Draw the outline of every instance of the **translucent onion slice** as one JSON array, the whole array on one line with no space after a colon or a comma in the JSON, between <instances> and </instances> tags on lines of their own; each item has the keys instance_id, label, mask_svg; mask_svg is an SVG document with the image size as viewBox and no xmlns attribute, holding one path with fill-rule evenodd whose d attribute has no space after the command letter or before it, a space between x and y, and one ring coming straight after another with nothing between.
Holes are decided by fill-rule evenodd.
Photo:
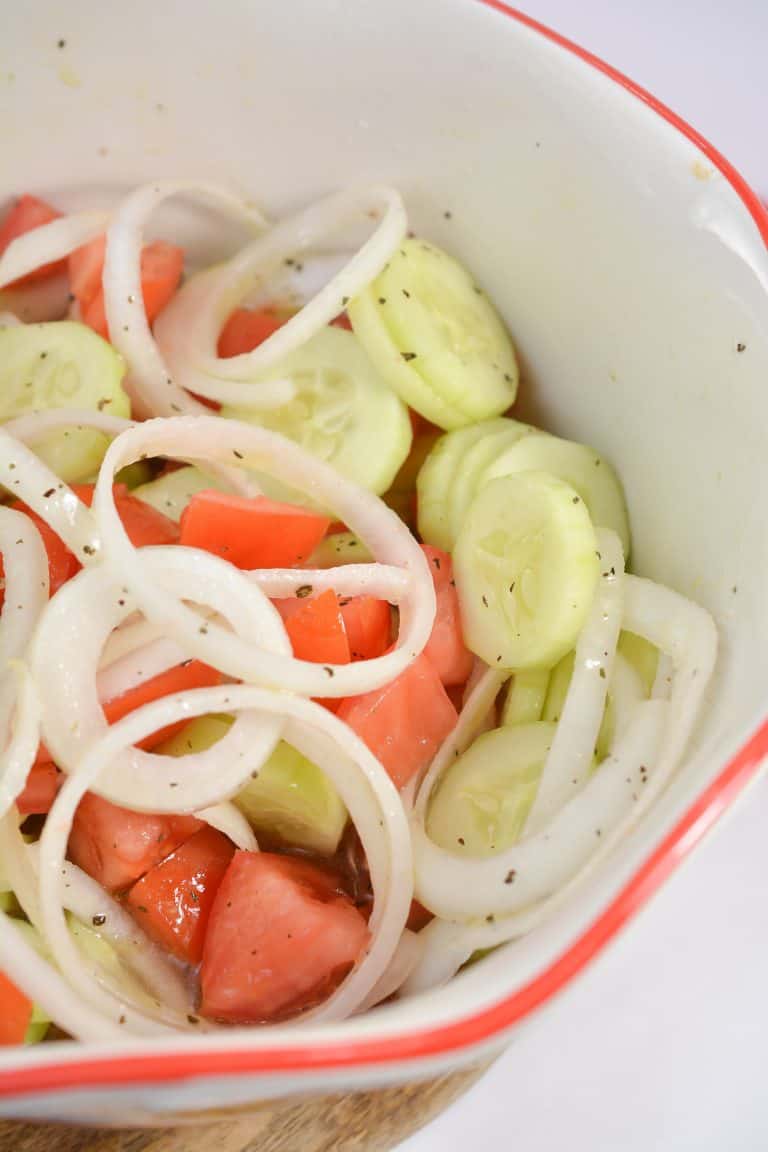
<instances>
[{"instance_id":1,"label":"translucent onion slice","mask_svg":"<svg viewBox=\"0 0 768 1152\"><path fill-rule=\"evenodd\" d=\"M87 1000L77 995L55 967L38 954L10 917L0 910L0 951L4 971L15 984L26 992L60 1028L79 1039L93 1041L118 1041L124 1039L124 1031L118 1023L92 1007Z\"/></svg>"},{"instance_id":2,"label":"translucent onion slice","mask_svg":"<svg viewBox=\"0 0 768 1152\"><path fill-rule=\"evenodd\" d=\"M61 588L44 610L29 655L31 669L43 704L42 735L57 765L65 772L74 772L88 747L108 729L97 693L97 669L102 648L113 628L136 609L132 597L101 568L81 571ZM193 812L231 797L271 753L280 737L279 721L243 716L231 727L218 745L181 759L130 749L99 777L98 792L114 803L151 812ZM143 572L160 587L171 586L181 598L211 604L233 628L243 644L259 651L287 656L290 646L281 618L271 603L230 565L217 557L178 546L141 548L139 555ZM197 627L208 627L196 615Z\"/></svg>"},{"instance_id":3,"label":"translucent onion slice","mask_svg":"<svg viewBox=\"0 0 768 1152\"><path fill-rule=\"evenodd\" d=\"M525 826L525 835L541 830L558 809L581 787L589 772L603 715L622 620L624 559L621 544L616 533L599 528L597 535L601 574L590 613L577 642L573 672L559 722L541 774L538 789Z\"/></svg>"},{"instance_id":4,"label":"translucent onion slice","mask_svg":"<svg viewBox=\"0 0 768 1152\"><path fill-rule=\"evenodd\" d=\"M85 791L98 786L99 776L120 760L126 749L152 731L182 719L213 712L254 711L262 716L286 722L286 738L326 772L343 800L358 831L369 866L374 893L370 944L355 968L325 1003L301 1019L335 1019L348 1015L363 1001L390 964L405 925L412 896L412 866L407 822L395 787L381 766L351 730L328 711L310 701L240 685L200 689L159 700L127 716L112 727L89 750L62 787L50 813L40 841L40 906L45 938L70 984L110 1021L119 1009L112 995L97 984L86 968L68 932L63 910L63 868L67 842L75 810ZM127 1028L146 1034L162 1029L160 1021L133 1006L122 1006ZM184 784L179 788L181 805L185 807Z\"/></svg>"},{"instance_id":5,"label":"translucent onion slice","mask_svg":"<svg viewBox=\"0 0 768 1152\"><path fill-rule=\"evenodd\" d=\"M136 416L167 415L208 411L205 407L188 394L181 382L174 381L153 338L144 307L141 286L140 261L144 227L150 215L166 199L179 195L192 195L201 198L223 213L253 230L260 231L265 225L264 217L255 206L223 188L200 181L174 181L141 186L120 202L108 230L103 281L106 315L113 344L125 358L129 368L126 384Z\"/></svg>"},{"instance_id":6,"label":"translucent onion slice","mask_svg":"<svg viewBox=\"0 0 768 1152\"><path fill-rule=\"evenodd\" d=\"M118 436L106 453L96 487L93 506L102 535L105 563L116 583L129 588L138 608L191 654L238 679L276 686L311 696L339 697L361 693L386 684L402 672L422 650L430 635L435 612L435 595L425 556L406 526L379 498L340 477L336 471L281 436L251 425L214 416L148 421ZM395 648L384 656L354 664L325 666L263 651L212 622L202 630L199 619L176 595L159 586L142 561L147 549L136 551L125 533L115 507L112 486L115 473L143 455L186 456L190 454L218 462L243 460L247 466L272 475L329 507L362 539L379 562L401 568L409 583L400 603L400 628ZM227 564L233 588L241 574ZM252 584L253 594L264 595Z\"/></svg>"},{"instance_id":7,"label":"translucent onion slice","mask_svg":"<svg viewBox=\"0 0 768 1152\"><path fill-rule=\"evenodd\" d=\"M40 703L34 683L23 664L16 671L19 683L18 691L11 695L11 684L9 676L0 680L0 691L3 695L3 708L7 699L13 699L12 735L0 755L0 818L9 812L19 794L23 790L38 751L40 732Z\"/></svg>"},{"instance_id":8,"label":"translucent onion slice","mask_svg":"<svg viewBox=\"0 0 768 1152\"><path fill-rule=\"evenodd\" d=\"M111 218L108 212L87 211L58 218L17 237L11 242L0 257L0 290L19 278L48 264L60 260L105 231Z\"/></svg>"},{"instance_id":9,"label":"translucent onion slice","mask_svg":"<svg viewBox=\"0 0 768 1152\"><path fill-rule=\"evenodd\" d=\"M0 426L0 484L11 492L14 497L24 501L45 520L84 566L97 561L100 548L99 534L91 512L68 486L20 440L8 433L7 426Z\"/></svg>"},{"instance_id":10,"label":"translucent onion slice","mask_svg":"<svg viewBox=\"0 0 768 1152\"><path fill-rule=\"evenodd\" d=\"M516 911L550 896L577 874L599 847L601 838L613 830L627 813L631 812L644 785L642 779L657 757L667 706L664 702L646 701L637 707L635 719L616 750L540 831L488 859L459 857L442 849L429 840L422 824L417 820L411 821L417 898L426 908L445 919L464 920Z\"/></svg>"},{"instance_id":11,"label":"translucent onion slice","mask_svg":"<svg viewBox=\"0 0 768 1152\"><path fill-rule=\"evenodd\" d=\"M396 189L373 187L334 194L282 221L223 266L191 281L178 293L156 325L156 336L169 369L199 394L224 403L258 406L286 402L285 382L263 382L264 372L301 345L342 312L349 301L379 275L407 232L407 218L402 200ZM226 359L216 356L217 339L228 313L259 283L263 284L287 259L316 247L355 218L373 215L380 220L372 236L290 320L252 352Z\"/></svg>"}]
</instances>

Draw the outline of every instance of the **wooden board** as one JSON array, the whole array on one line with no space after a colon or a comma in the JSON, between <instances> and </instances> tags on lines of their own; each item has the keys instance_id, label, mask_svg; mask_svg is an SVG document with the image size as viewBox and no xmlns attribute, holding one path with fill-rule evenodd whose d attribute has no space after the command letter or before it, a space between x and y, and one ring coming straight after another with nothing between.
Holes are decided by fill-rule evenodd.
<instances>
[{"instance_id":1,"label":"wooden board","mask_svg":"<svg viewBox=\"0 0 768 1152\"><path fill-rule=\"evenodd\" d=\"M227 1119L199 1125L149 1131L71 1128L0 1121L0 1152L386 1152L438 1115L481 1076L488 1064L475 1067L416 1084L363 1093L309 1098L299 1101L269 1102L246 1114L236 1112Z\"/></svg>"}]
</instances>

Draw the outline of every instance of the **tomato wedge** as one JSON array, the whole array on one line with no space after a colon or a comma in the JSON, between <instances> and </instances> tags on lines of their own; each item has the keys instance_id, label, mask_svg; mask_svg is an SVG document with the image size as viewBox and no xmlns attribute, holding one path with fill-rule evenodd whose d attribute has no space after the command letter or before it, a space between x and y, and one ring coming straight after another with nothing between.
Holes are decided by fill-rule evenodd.
<instances>
[{"instance_id":1,"label":"tomato wedge","mask_svg":"<svg viewBox=\"0 0 768 1152\"><path fill-rule=\"evenodd\" d=\"M20 197L11 208L0 225L0 255L19 236L29 232L60 217L61 213L44 201L28 194ZM52 274L63 271L66 266L66 260L61 260L40 267L13 282L7 287L13 287L38 281Z\"/></svg>"},{"instance_id":2,"label":"tomato wedge","mask_svg":"<svg viewBox=\"0 0 768 1152\"><path fill-rule=\"evenodd\" d=\"M24 816L31 815L45 815L49 812L64 778L52 762L38 763L36 762L31 769L24 788L17 798L16 805L20 814Z\"/></svg>"},{"instance_id":3,"label":"tomato wedge","mask_svg":"<svg viewBox=\"0 0 768 1152\"><path fill-rule=\"evenodd\" d=\"M32 1002L0 969L0 1046L18 1045L23 1043L30 1023L33 1006Z\"/></svg>"},{"instance_id":4,"label":"tomato wedge","mask_svg":"<svg viewBox=\"0 0 768 1152\"><path fill-rule=\"evenodd\" d=\"M71 290L80 305L82 320L104 338L109 340L102 283L106 240L101 235L72 253L67 263ZM184 259L183 249L163 241L157 241L143 247L141 255L141 288L147 319L151 324L176 292L182 276Z\"/></svg>"},{"instance_id":5,"label":"tomato wedge","mask_svg":"<svg viewBox=\"0 0 768 1152\"><path fill-rule=\"evenodd\" d=\"M116 805L92 793L86 793L77 808L69 841L68 857L111 892L119 892L127 888L197 832L203 826L195 817L140 813Z\"/></svg>"},{"instance_id":6,"label":"tomato wedge","mask_svg":"<svg viewBox=\"0 0 768 1152\"><path fill-rule=\"evenodd\" d=\"M445 686L463 684L471 673L474 660L472 653L465 646L462 630L458 597L453 576L452 560L450 554L432 546L423 545L423 550L427 558L435 587L437 602L435 622L425 652Z\"/></svg>"},{"instance_id":7,"label":"tomato wedge","mask_svg":"<svg viewBox=\"0 0 768 1152\"><path fill-rule=\"evenodd\" d=\"M296 658L322 664L348 664L351 658L350 648L339 600L335 592L330 589L315 597L283 599L274 602L283 619Z\"/></svg>"},{"instance_id":8,"label":"tomato wedge","mask_svg":"<svg viewBox=\"0 0 768 1152\"><path fill-rule=\"evenodd\" d=\"M418 772L427 766L446 737L456 724L457 714L436 671L423 652L400 676L385 686L362 695L345 699L336 714L351 727L380 761L398 788L402 788Z\"/></svg>"},{"instance_id":9,"label":"tomato wedge","mask_svg":"<svg viewBox=\"0 0 768 1152\"><path fill-rule=\"evenodd\" d=\"M223 557L240 569L252 569L295 566L307 558L326 533L330 520L326 517L291 504L276 502L263 497L247 498L211 490L205 490L194 495L182 514L180 541L182 545L200 548Z\"/></svg>"},{"instance_id":10,"label":"tomato wedge","mask_svg":"<svg viewBox=\"0 0 768 1152\"><path fill-rule=\"evenodd\" d=\"M229 358L252 351L267 339L287 321L288 315L271 308L254 309L238 308L233 311L226 322L219 337L218 346L218 355L223 358Z\"/></svg>"},{"instance_id":11,"label":"tomato wedge","mask_svg":"<svg viewBox=\"0 0 768 1152\"><path fill-rule=\"evenodd\" d=\"M179 664L112 699L103 703L103 710L108 723L112 724L144 705L169 695L195 688L216 686L222 683L223 677L219 671L199 661L192 659ZM147 736L137 745L143 749L150 750L182 729L187 721L182 720L167 726Z\"/></svg>"},{"instance_id":12,"label":"tomato wedge","mask_svg":"<svg viewBox=\"0 0 768 1152\"><path fill-rule=\"evenodd\" d=\"M137 921L154 941L179 959L191 964L198 964L202 957L204 938L215 897L235 850L228 837L206 825L142 877L128 892L126 902Z\"/></svg>"},{"instance_id":13,"label":"tomato wedge","mask_svg":"<svg viewBox=\"0 0 768 1152\"><path fill-rule=\"evenodd\" d=\"M350 649L352 660L372 659L382 655L391 644L392 623L390 606L387 602L371 596L364 595L344 599L339 602Z\"/></svg>"},{"instance_id":14,"label":"tomato wedge","mask_svg":"<svg viewBox=\"0 0 768 1152\"><path fill-rule=\"evenodd\" d=\"M300 1012L328 997L354 965L369 940L366 922L347 895L342 894L328 873L304 861L270 853L236 852L217 894L210 917L201 966L202 1015L231 1023L252 1023L278 1020Z\"/></svg>"}]
</instances>

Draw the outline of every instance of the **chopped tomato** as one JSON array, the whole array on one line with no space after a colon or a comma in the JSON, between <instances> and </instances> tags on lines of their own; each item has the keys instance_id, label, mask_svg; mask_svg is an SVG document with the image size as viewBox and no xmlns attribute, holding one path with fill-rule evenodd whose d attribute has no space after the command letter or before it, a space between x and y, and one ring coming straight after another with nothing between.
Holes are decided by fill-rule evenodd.
<instances>
[{"instance_id":1,"label":"chopped tomato","mask_svg":"<svg viewBox=\"0 0 768 1152\"><path fill-rule=\"evenodd\" d=\"M390 607L387 602L371 596L364 595L344 599L339 602L349 644L352 660L369 659L381 656L390 645L392 628Z\"/></svg>"},{"instance_id":2,"label":"chopped tomato","mask_svg":"<svg viewBox=\"0 0 768 1152\"><path fill-rule=\"evenodd\" d=\"M31 1018L33 1005L31 1000L0 970L0 1046L23 1044Z\"/></svg>"},{"instance_id":3,"label":"chopped tomato","mask_svg":"<svg viewBox=\"0 0 768 1152\"><path fill-rule=\"evenodd\" d=\"M229 358L252 351L266 340L286 322L288 315L271 308L254 309L238 308L230 315L221 332L218 343L218 355L223 358Z\"/></svg>"},{"instance_id":4,"label":"chopped tomato","mask_svg":"<svg viewBox=\"0 0 768 1152\"><path fill-rule=\"evenodd\" d=\"M194 495L182 514L180 541L182 545L200 548L223 557L240 569L253 569L295 566L307 558L326 533L330 520L326 517L291 504L275 502L264 497L246 498L213 490L205 490Z\"/></svg>"},{"instance_id":5,"label":"chopped tomato","mask_svg":"<svg viewBox=\"0 0 768 1152\"><path fill-rule=\"evenodd\" d=\"M127 888L181 845L201 828L201 822L194 817L139 813L118 806L92 793L86 793L76 810L69 842L68 857L110 892L118 892Z\"/></svg>"},{"instance_id":6,"label":"chopped tomato","mask_svg":"<svg viewBox=\"0 0 768 1152\"><path fill-rule=\"evenodd\" d=\"M69 259L70 286L80 305L82 320L104 338L109 339L102 283L105 243L104 237L98 237L87 245L75 251ZM150 325L168 303L178 288L183 271L184 255L183 249L163 241L157 241L144 247L141 253L141 283L143 302Z\"/></svg>"},{"instance_id":7,"label":"chopped tomato","mask_svg":"<svg viewBox=\"0 0 768 1152\"><path fill-rule=\"evenodd\" d=\"M144 705L169 695L195 688L216 686L222 683L223 677L219 671L197 660L189 660L175 666L114 698L103 703L103 710L108 723L112 724ZM182 720L167 726L145 737L138 745L141 749L150 750L182 729L186 722Z\"/></svg>"},{"instance_id":8,"label":"chopped tomato","mask_svg":"<svg viewBox=\"0 0 768 1152\"><path fill-rule=\"evenodd\" d=\"M33 196L25 194L18 199L0 224L0 255L18 237L52 221L60 217L61 213L45 202ZM61 260L40 267L13 282L9 287L13 287L37 281L49 275L63 271L67 261Z\"/></svg>"},{"instance_id":9,"label":"chopped tomato","mask_svg":"<svg viewBox=\"0 0 768 1152\"><path fill-rule=\"evenodd\" d=\"M106 235L101 235L73 251L68 258L67 266L70 289L82 309L86 308L101 291L106 245Z\"/></svg>"},{"instance_id":10,"label":"chopped tomato","mask_svg":"<svg viewBox=\"0 0 768 1152\"><path fill-rule=\"evenodd\" d=\"M25 787L17 798L16 803L18 810L23 816L32 815L47 815L55 799L60 786L63 781L63 777L52 763L35 763L30 771Z\"/></svg>"},{"instance_id":11,"label":"chopped tomato","mask_svg":"<svg viewBox=\"0 0 768 1152\"><path fill-rule=\"evenodd\" d=\"M348 664L351 658L350 648L343 616L336 593L330 589L315 597L281 599L274 602L283 619L296 658L322 664Z\"/></svg>"},{"instance_id":12,"label":"chopped tomato","mask_svg":"<svg viewBox=\"0 0 768 1152\"><path fill-rule=\"evenodd\" d=\"M437 602L436 616L431 635L424 651L445 685L463 684L469 676L473 665L473 655L465 646L462 631L458 597L453 576L452 560L449 554L431 546L423 545L423 550L428 560L435 587Z\"/></svg>"},{"instance_id":13,"label":"chopped tomato","mask_svg":"<svg viewBox=\"0 0 768 1152\"><path fill-rule=\"evenodd\" d=\"M423 653L400 676L383 687L358 696L345 699L337 713L358 735L380 761L398 788L402 788L417 773L429 764L443 741L456 724L457 713L430 661Z\"/></svg>"},{"instance_id":14,"label":"chopped tomato","mask_svg":"<svg viewBox=\"0 0 768 1152\"><path fill-rule=\"evenodd\" d=\"M346 311L336 316L331 322L332 326L338 327L348 331L352 331L352 324Z\"/></svg>"},{"instance_id":15,"label":"chopped tomato","mask_svg":"<svg viewBox=\"0 0 768 1152\"><path fill-rule=\"evenodd\" d=\"M176 523L129 493L124 484L116 484L114 488L116 505L122 522L134 546L139 547L151 544L170 544L179 542L179 530ZM26 514L39 530L47 553L49 572L49 595L51 596L82 567L80 562L48 524L24 503L15 500L11 507ZM93 484L72 485L73 490L86 505L90 506L93 498ZM0 608L3 602L3 592L0 586ZM0 557L0 576L2 576L2 561Z\"/></svg>"},{"instance_id":16,"label":"chopped tomato","mask_svg":"<svg viewBox=\"0 0 768 1152\"><path fill-rule=\"evenodd\" d=\"M237 852L219 889L210 917L201 966L202 1015L231 1023L254 1023L281 1019L297 1013L327 998L352 968L369 940L367 924L348 896L341 894L328 873L302 860L266 853Z\"/></svg>"},{"instance_id":17,"label":"chopped tomato","mask_svg":"<svg viewBox=\"0 0 768 1152\"><path fill-rule=\"evenodd\" d=\"M126 901L137 921L155 942L181 960L196 965L201 961L205 935L212 906L235 850L228 837L206 825L142 877L129 891Z\"/></svg>"}]
</instances>

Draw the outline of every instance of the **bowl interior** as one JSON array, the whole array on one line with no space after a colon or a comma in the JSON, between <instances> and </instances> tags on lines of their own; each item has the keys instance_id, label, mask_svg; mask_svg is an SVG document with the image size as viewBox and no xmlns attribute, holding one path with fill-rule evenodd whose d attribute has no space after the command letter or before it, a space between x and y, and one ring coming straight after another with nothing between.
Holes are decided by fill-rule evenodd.
<instances>
[{"instance_id":1,"label":"bowl interior","mask_svg":"<svg viewBox=\"0 0 768 1152\"><path fill-rule=\"evenodd\" d=\"M447 988L323 1031L275 1029L269 1042L319 1044L346 1036L394 1033L444 1023L488 1006L541 969L593 917L762 718L768 669L768 531L760 497L768 490L768 463L763 432L768 416L768 257L756 225L733 188L703 152L631 93L525 25L472 0L326 0L321 4L236 0L219 6L146 0L112 8L98 21L89 0L42 0L5 11L0 58L0 132L4 153L0 199L30 188L69 208L105 201L127 185L160 177L199 176L247 190L270 210L278 212L337 187L377 180L399 186L406 198L413 226L466 261L506 316L524 362L520 410L553 430L589 442L612 458L625 482L631 514L634 568L699 600L714 614L721 633L721 655L707 713L688 762L650 816L551 923L469 970ZM210 222L186 213L177 217L191 246L206 246ZM0 1064L41 1058L34 1052L0 1057ZM247 1037L234 1035L214 1044L248 1044Z\"/></svg>"}]
</instances>

